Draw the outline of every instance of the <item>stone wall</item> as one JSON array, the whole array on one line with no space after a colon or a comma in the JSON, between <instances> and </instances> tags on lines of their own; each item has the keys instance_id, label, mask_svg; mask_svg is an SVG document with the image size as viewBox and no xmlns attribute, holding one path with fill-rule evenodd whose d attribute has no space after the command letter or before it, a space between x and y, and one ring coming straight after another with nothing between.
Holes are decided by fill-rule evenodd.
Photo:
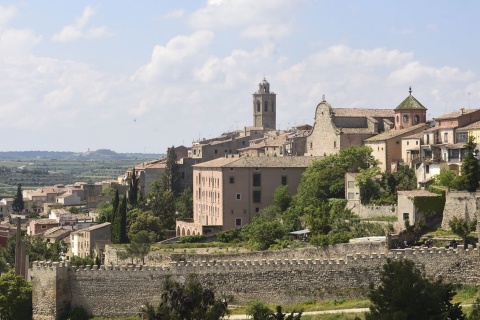
<instances>
[{"instance_id":1,"label":"stone wall","mask_svg":"<svg viewBox=\"0 0 480 320\"><path fill-rule=\"evenodd\" d=\"M234 253L231 247L227 253L224 249L209 248L208 253L203 249L176 249L170 252L160 251L152 251L145 257L145 264L152 266L168 266L171 262L192 261L240 260L252 260L303 259L338 259L343 258L349 254L355 254L359 252L369 255L373 253L386 253L386 248L385 241L381 243L367 243L345 244L339 244L322 248L303 248L292 250L261 251L242 253ZM105 265L126 265L131 263L131 259L119 260L117 256L117 248L106 246L105 251Z\"/></svg>"},{"instance_id":2,"label":"stone wall","mask_svg":"<svg viewBox=\"0 0 480 320\"><path fill-rule=\"evenodd\" d=\"M299 259L289 258L248 260L238 255L236 260L225 260L183 261L171 262L169 266L149 267L110 267L75 269L63 264L49 265L42 263L34 263L32 281L34 296L34 320L43 320L58 319L63 308L69 303L72 307L81 306L95 316L120 317L138 313L140 306L148 302L156 304L160 299L162 283L166 276L171 276L174 280L181 281L194 272L203 283L211 283L218 294L234 295L236 303L244 303L256 299L274 304L288 304L312 299L316 299L364 296L370 282L378 283L380 271L387 258L395 259L404 258L412 259L430 278L442 277L447 282L474 285L480 285L480 275L477 271L479 266L480 258L477 250L453 250L433 248L425 249L392 250L387 253L349 254L339 259L317 258Z\"/></svg>"},{"instance_id":3,"label":"stone wall","mask_svg":"<svg viewBox=\"0 0 480 320\"><path fill-rule=\"evenodd\" d=\"M480 195L476 192L471 193L466 191L451 191L446 194L446 200L443 214L442 225L441 225L443 229L449 230L450 228L448 224L450 220L454 217L463 218L469 220L478 219L477 214L480 207Z\"/></svg>"}]
</instances>

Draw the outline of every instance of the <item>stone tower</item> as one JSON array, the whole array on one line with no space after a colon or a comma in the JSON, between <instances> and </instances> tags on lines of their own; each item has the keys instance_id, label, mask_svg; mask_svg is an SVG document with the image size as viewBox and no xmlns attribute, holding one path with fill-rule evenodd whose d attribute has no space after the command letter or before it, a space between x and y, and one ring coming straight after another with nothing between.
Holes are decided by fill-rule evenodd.
<instances>
[{"instance_id":1,"label":"stone tower","mask_svg":"<svg viewBox=\"0 0 480 320\"><path fill-rule=\"evenodd\" d=\"M258 91L253 94L253 127L261 127L276 130L276 94L270 91L270 85L264 77L262 81L263 82L259 83L259 87Z\"/></svg>"},{"instance_id":2,"label":"stone tower","mask_svg":"<svg viewBox=\"0 0 480 320\"><path fill-rule=\"evenodd\" d=\"M426 123L426 113L427 109L416 99L411 95L412 91L410 86L409 90L409 94L400 105L395 108L395 130L398 130L406 128L422 123Z\"/></svg>"}]
</instances>

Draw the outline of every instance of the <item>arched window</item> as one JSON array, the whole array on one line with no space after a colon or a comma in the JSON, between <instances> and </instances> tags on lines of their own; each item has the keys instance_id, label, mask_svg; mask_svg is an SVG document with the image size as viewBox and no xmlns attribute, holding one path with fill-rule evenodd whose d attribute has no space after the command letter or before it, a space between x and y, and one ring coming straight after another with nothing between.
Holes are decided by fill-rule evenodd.
<instances>
[{"instance_id":1,"label":"arched window","mask_svg":"<svg viewBox=\"0 0 480 320\"><path fill-rule=\"evenodd\" d=\"M396 122L399 123L399 116L397 114L396 118Z\"/></svg>"},{"instance_id":2,"label":"arched window","mask_svg":"<svg viewBox=\"0 0 480 320\"><path fill-rule=\"evenodd\" d=\"M272 102L272 112L275 112L275 104L276 103Z\"/></svg>"},{"instance_id":3,"label":"arched window","mask_svg":"<svg viewBox=\"0 0 480 320\"><path fill-rule=\"evenodd\" d=\"M416 115L414 117L414 122L415 124L419 123L419 117L420 116Z\"/></svg>"},{"instance_id":4,"label":"arched window","mask_svg":"<svg viewBox=\"0 0 480 320\"><path fill-rule=\"evenodd\" d=\"M264 104L264 112L268 112L268 101L265 101Z\"/></svg>"},{"instance_id":5,"label":"arched window","mask_svg":"<svg viewBox=\"0 0 480 320\"><path fill-rule=\"evenodd\" d=\"M257 112L260 112L261 111L260 107L261 109L260 103L261 102L257 100Z\"/></svg>"},{"instance_id":6,"label":"arched window","mask_svg":"<svg viewBox=\"0 0 480 320\"><path fill-rule=\"evenodd\" d=\"M408 123L409 117L408 115L404 115L403 117L403 121L404 123Z\"/></svg>"}]
</instances>

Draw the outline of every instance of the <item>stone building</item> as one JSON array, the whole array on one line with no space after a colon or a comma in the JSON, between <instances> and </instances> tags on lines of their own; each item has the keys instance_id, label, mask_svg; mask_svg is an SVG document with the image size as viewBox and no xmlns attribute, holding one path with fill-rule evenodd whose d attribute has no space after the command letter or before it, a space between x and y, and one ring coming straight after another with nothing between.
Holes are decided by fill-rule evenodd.
<instances>
[{"instance_id":1,"label":"stone building","mask_svg":"<svg viewBox=\"0 0 480 320\"><path fill-rule=\"evenodd\" d=\"M259 83L259 87L258 91L253 94L253 127L259 127L274 130L276 130L276 95L274 92L270 92L270 85L264 77L262 81L263 82Z\"/></svg>"},{"instance_id":2,"label":"stone building","mask_svg":"<svg viewBox=\"0 0 480 320\"><path fill-rule=\"evenodd\" d=\"M410 226L422 220L426 225L430 225L435 222L432 217L440 218L442 214L443 204L445 202L445 198L440 195L424 190L413 190L409 191L398 191L397 210L399 226L404 226L404 222L408 219ZM430 212L428 215L425 211L425 206L429 206L429 209L435 208L442 208L435 212ZM428 201L424 201L424 208L419 204L421 199L428 199ZM435 206L435 202L440 205ZM416 199L418 203L416 205Z\"/></svg>"},{"instance_id":3,"label":"stone building","mask_svg":"<svg viewBox=\"0 0 480 320\"><path fill-rule=\"evenodd\" d=\"M177 220L176 230L177 236L212 233L218 231L231 229L240 227L251 222L260 211L272 203L275 189L281 185L288 185L289 194L295 194L301 179L302 174L312 161L320 159L316 157L270 157L266 156L260 157L235 156L222 158L194 165L193 195L194 199L194 220Z\"/></svg>"},{"instance_id":4,"label":"stone building","mask_svg":"<svg viewBox=\"0 0 480 320\"><path fill-rule=\"evenodd\" d=\"M94 251L97 241L111 241L111 223L106 222L104 223L95 225L87 228L72 232L70 235L70 249L69 256L77 256L83 258L90 257L95 259Z\"/></svg>"},{"instance_id":5,"label":"stone building","mask_svg":"<svg viewBox=\"0 0 480 320\"><path fill-rule=\"evenodd\" d=\"M322 100L318 105L316 109L314 126L311 133L306 139L305 155L324 156L331 154L337 154L341 148L346 148L353 145L362 146L364 140L383 132L390 130L394 124L394 111L390 109L368 109L346 108L332 108L330 104L326 101L324 96Z\"/></svg>"}]
</instances>

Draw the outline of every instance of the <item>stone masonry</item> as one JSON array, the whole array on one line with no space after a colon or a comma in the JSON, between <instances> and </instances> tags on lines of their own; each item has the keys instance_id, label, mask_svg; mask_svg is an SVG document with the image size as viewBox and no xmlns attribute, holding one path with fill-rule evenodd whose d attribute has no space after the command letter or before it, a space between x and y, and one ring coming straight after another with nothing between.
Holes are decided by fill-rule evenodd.
<instances>
[{"instance_id":1,"label":"stone masonry","mask_svg":"<svg viewBox=\"0 0 480 320\"><path fill-rule=\"evenodd\" d=\"M141 306L147 302L155 304L160 300L162 284L165 278L169 276L178 281L182 281L190 274L196 274L202 282L211 284L219 295L233 295L236 303L244 303L254 299L271 303L285 304L315 299L365 296L369 283L378 283L380 271L387 258L396 259L407 258L413 261L431 278L441 277L447 282L474 285L480 285L480 275L477 271L479 266L480 258L477 250L419 249L391 250L385 253L379 245L379 253L364 253L348 254L342 258L272 259L245 260L238 254L235 259L223 260L219 259L200 261L173 261L167 266L120 267L112 266L91 267L76 269L67 264L35 262L32 271L34 320L48 320L59 319L68 307L81 306L94 316L122 317L138 313ZM295 256L287 250L283 252L288 256Z\"/></svg>"}]
</instances>

